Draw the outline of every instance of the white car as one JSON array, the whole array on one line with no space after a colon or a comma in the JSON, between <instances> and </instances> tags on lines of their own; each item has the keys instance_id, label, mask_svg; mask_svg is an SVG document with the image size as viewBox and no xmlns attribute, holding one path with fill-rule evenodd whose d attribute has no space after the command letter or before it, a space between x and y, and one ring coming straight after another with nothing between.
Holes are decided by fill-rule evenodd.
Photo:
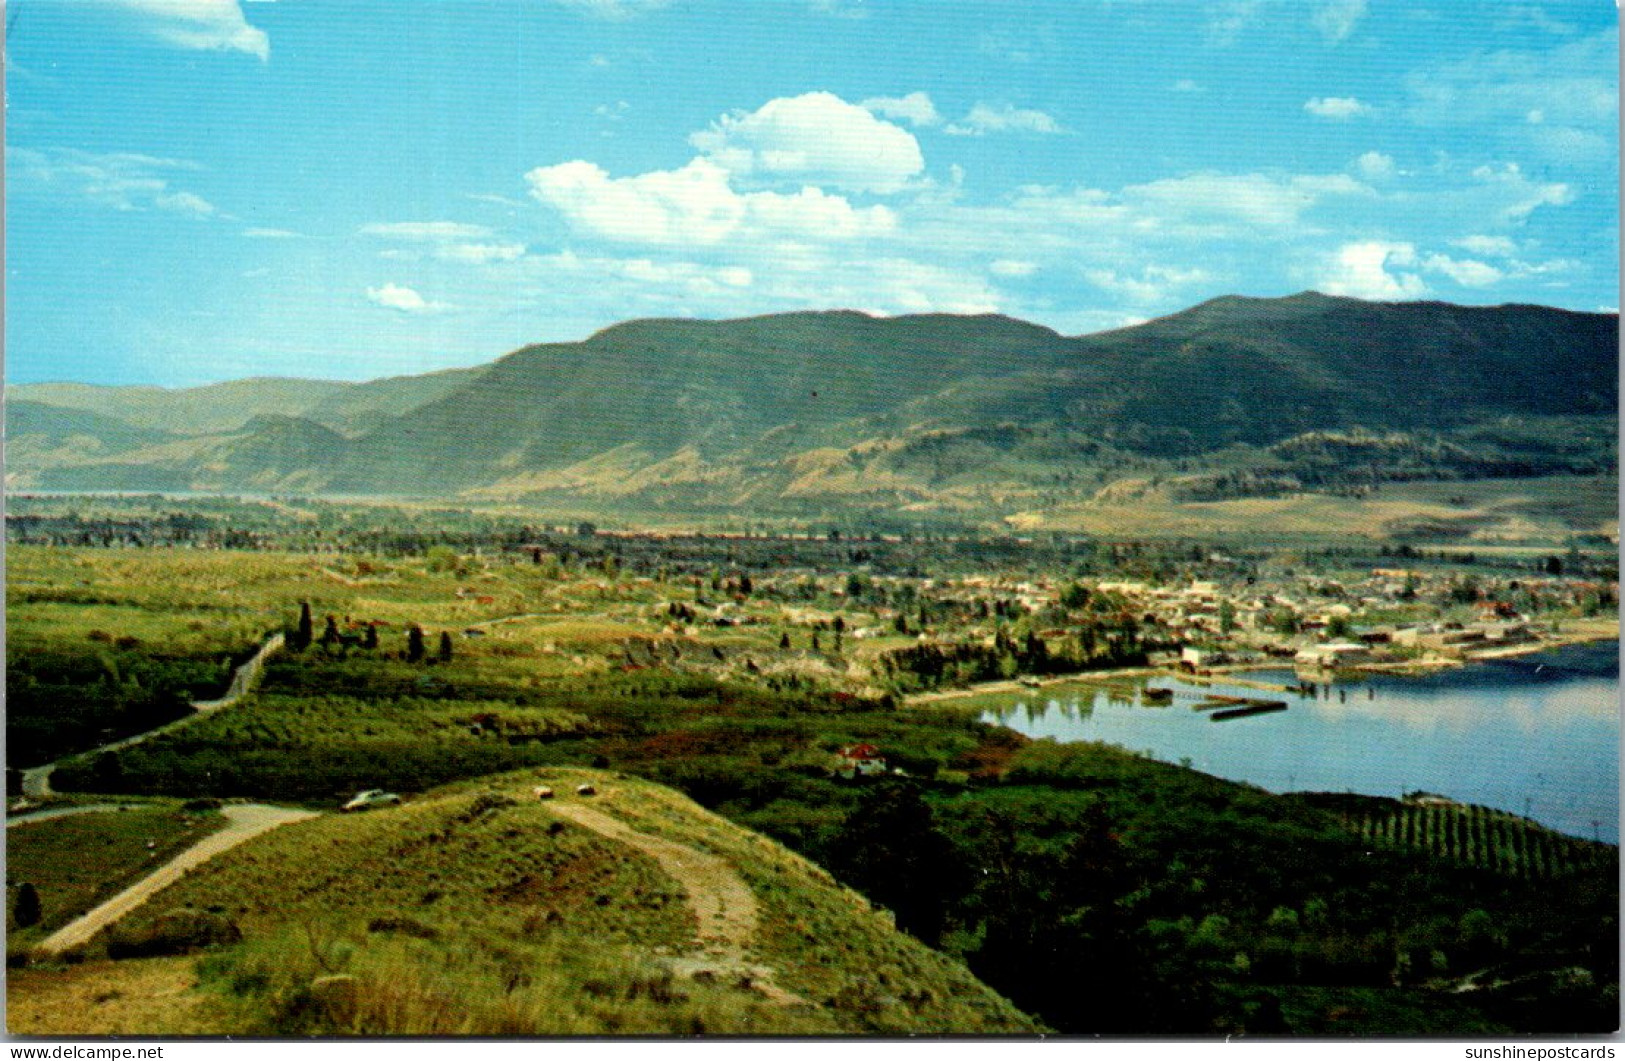
<instances>
[{"instance_id":1,"label":"white car","mask_svg":"<svg viewBox=\"0 0 1625 1061\"><path fill-rule=\"evenodd\" d=\"M342 812L353 812L365 810L380 806L399 805L403 801L399 795L379 790L367 790L359 793L352 799L341 807Z\"/></svg>"}]
</instances>

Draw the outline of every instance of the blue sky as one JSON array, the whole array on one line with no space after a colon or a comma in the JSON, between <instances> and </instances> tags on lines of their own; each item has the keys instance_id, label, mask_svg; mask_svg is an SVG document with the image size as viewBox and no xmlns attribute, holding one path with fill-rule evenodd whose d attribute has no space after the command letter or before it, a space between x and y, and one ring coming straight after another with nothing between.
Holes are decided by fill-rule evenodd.
<instances>
[{"instance_id":1,"label":"blue sky","mask_svg":"<svg viewBox=\"0 0 1625 1061\"><path fill-rule=\"evenodd\" d=\"M1535 303L1609 311L1618 305L1617 11L1613 4L1354 0L1066 0L1056 3L844 0L429 2L422 0L11 0L7 46L7 379L186 385L255 374L361 379L482 362L528 342L579 339L614 321L643 316L731 317L802 308L1010 313L1074 335L1154 317L1221 294L1282 295L1310 288L1366 298Z\"/></svg>"}]
</instances>

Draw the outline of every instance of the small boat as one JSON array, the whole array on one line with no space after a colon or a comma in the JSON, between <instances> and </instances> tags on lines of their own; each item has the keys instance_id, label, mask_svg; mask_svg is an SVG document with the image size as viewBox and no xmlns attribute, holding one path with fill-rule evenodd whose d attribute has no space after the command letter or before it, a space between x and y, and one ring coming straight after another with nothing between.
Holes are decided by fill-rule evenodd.
<instances>
[{"instance_id":1,"label":"small boat","mask_svg":"<svg viewBox=\"0 0 1625 1061\"><path fill-rule=\"evenodd\" d=\"M1167 704L1172 702L1174 697L1174 690L1169 688L1148 688L1144 689L1142 694L1144 699L1147 703L1160 704Z\"/></svg>"},{"instance_id":2,"label":"small boat","mask_svg":"<svg viewBox=\"0 0 1625 1061\"><path fill-rule=\"evenodd\" d=\"M1036 689L1041 687L1041 683L1038 678L1030 676L1023 676L1018 679L1018 683L1024 687Z\"/></svg>"}]
</instances>

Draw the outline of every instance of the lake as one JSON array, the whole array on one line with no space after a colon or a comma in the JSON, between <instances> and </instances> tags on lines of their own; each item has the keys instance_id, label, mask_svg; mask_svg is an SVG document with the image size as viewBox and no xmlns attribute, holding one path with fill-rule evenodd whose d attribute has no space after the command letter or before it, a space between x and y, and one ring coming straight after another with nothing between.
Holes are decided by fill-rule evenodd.
<instances>
[{"instance_id":1,"label":"lake","mask_svg":"<svg viewBox=\"0 0 1625 1061\"><path fill-rule=\"evenodd\" d=\"M1521 814L1568 834L1619 842L1619 664L1617 643L1603 641L1417 676L1365 675L1319 687L1315 696L1262 691L1218 680L1207 686L1169 678L1075 681L1034 690L977 697L987 708L982 717L1033 737L1105 742L1272 791L1344 791L1396 797L1418 789ZM1287 701L1284 711L1216 722L1191 706L1213 693ZM1174 701L1161 707L1146 703L1140 691L1147 685L1175 690ZM1250 672L1243 677L1296 685L1290 670Z\"/></svg>"}]
</instances>

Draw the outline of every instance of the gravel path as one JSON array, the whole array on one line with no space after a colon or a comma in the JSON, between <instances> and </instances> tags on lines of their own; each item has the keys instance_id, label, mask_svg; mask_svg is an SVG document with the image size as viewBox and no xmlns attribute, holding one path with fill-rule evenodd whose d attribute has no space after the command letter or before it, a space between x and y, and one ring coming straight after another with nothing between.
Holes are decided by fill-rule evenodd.
<instances>
[{"instance_id":1,"label":"gravel path","mask_svg":"<svg viewBox=\"0 0 1625 1061\"><path fill-rule=\"evenodd\" d=\"M754 895L732 866L724 859L677 842L634 829L602 811L563 799L549 803L549 811L611 839L633 847L655 859L663 871L681 884L699 925L696 953L672 961L675 970L692 976L707 973L724 982L746 976L753 988L777 1004L804 1004L805 1000L773 983L770 967L749 964L746 952L756 933L759 913Z\"/></svg>"},{"instance_id":2,"label":"gravel path","mask_svg":"<svg viewBox=\"0 0 1625 1061\"><path fill-rule=\"evenodd\" d=\"M116 812L122 810L139 810L147 804L115 804L99 803L55 808L10 816L6 820L6 827L10 828L16 826L91 813L108 812Z\"/></svg>"},{"instance_id":3,"label":"gravel path","mask_svg":"<svg viewBox=\"0 0 1625 1061\"><path fill-rule=\"evenodd\" d=\"M187 871L244 842L277 827L316 816L313 812L266 805L247 804L226 806L223 812L230 822L226 828L205 838L150 875L78 918L37 945L36 952L46 955L57 954L81 945L184 875Z\"/></svg>"}]
</instances>

